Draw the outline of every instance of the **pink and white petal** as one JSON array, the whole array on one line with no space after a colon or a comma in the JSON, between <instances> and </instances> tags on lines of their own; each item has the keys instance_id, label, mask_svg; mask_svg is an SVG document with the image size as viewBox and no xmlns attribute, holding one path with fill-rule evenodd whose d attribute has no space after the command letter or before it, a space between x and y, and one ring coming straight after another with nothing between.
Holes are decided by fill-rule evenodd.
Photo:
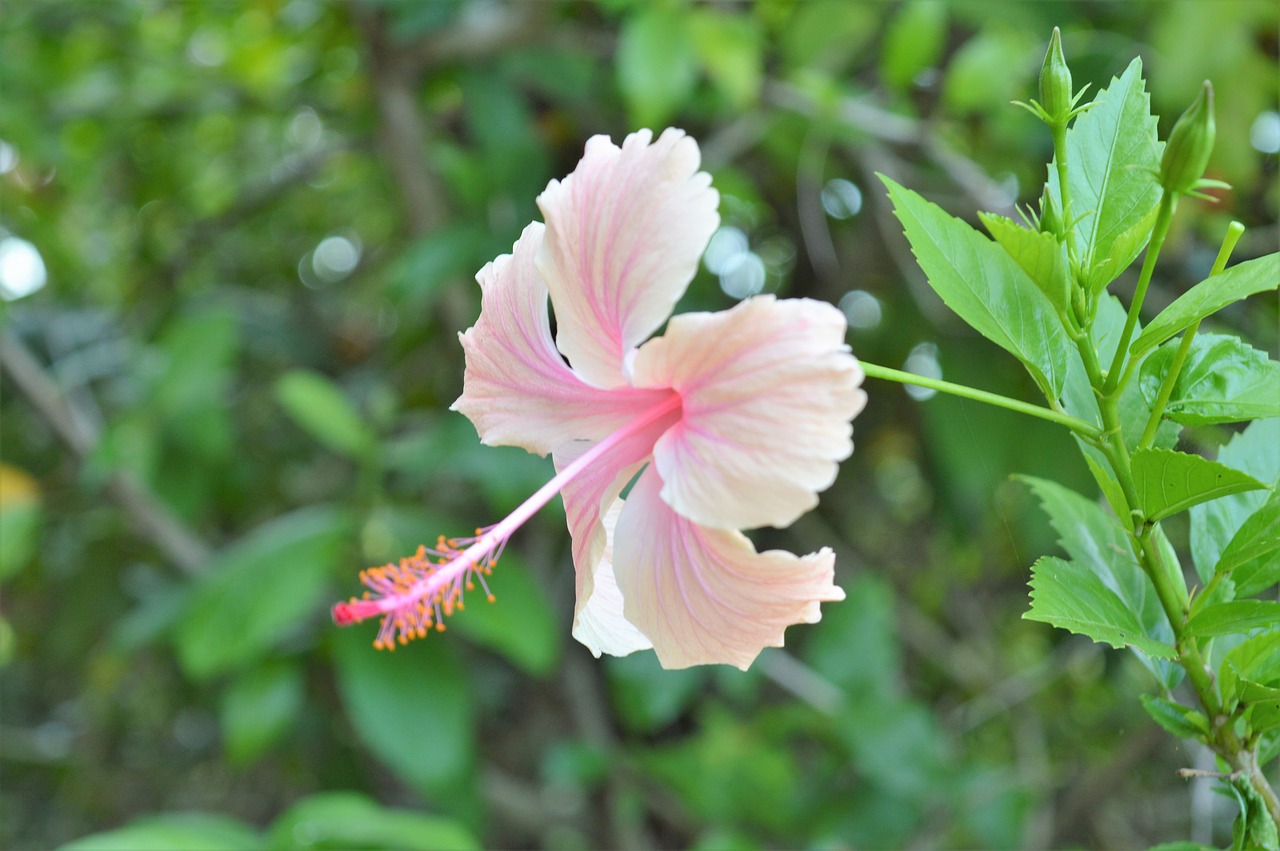
<instances>
[{"instance_id":1,"label":"pink and white petal","mask_svg":"<svg viewBox=\"0 0 1280 851\"><path fill-rule=\"evenodd\" d=\"M573 637L588 648L597 658L603 653L622 657L638 650L653 648L647 637L625 618L623 611L623 597L617 585L612 563L614 529L625 501L616 498L602 521L607 537L602 558L596 566L593 578L593 586L585 600L580 600L574 620Z\"/></svg>"},{"instance_id":2,"label":"pink and white petal","mask_svg":"<svg viewBox=\"0 0 1280 851\"><path fill-rule=\"evenodd\" d=\"M628 354L666 320L695 273L699 259L718 223L718 193L710 187L710 176L698 170L701 158L696 142L679 130L669 128L651 145L652 133L646 129L628 136L620 149L605 135L589 139L583 159L565 181L552 181L538 199L548 230L537 263L549 287L558 328L556 342L577 373L594 386L609 388L627 384L625 361Z\"/></svg>"},{"instance_id":3,"label":"pink and white petal","mask_svg":"<svg viewBox=\"0 0 1280 851\"><path fill-rule=\"evenodd\" d=\"M602 562L608 541L608 534L603 519L623 489L650 458L654 444L663 432L670 427L678 417L678 411L674 411L645 428L627 437L599 458L565 486L561 492L572 542L572 555L576 577L577 613L592 595L594 576ZM559 447L552 456L558 472L563 470L597 444L589 441L576 441Z\"/></svg>"},{"instance_id":4,"label":"pink and white petal","mask_svg":"<svg viewBox=\"0 0 1280 851\"><path fill-rule=\"evenodd\" d=\"M722 528L751 528L765 525L786 526L817 504L817 494L834 482L839 463L853 452L851 419L864 408L863 372L844 341L846 326L843 314L830 304L804 299L776 301L771 295L747 299L726 312L681 314L671 320L664 336L641 346L634 359L634 379L637 387L672 387L683 396L683 418L658 441L653 457L664 484L661 497L682 516L704 525Z\"/></svg>"},{"instance_id":5,"label":"pink and white petal","mask_svg":"<svg viewBox=\"0 0 1280 851\"><path fill-rule=\"evenodd\" d=\"M660 497L661 478L651 465L630 491L614 533L614 570L624 603L624 617L650 639L664 669L704 664L724 663L746 669L764 647L784 645L784 628L795 623L814 623L821 619L820 602L844 600L844 591L833 583L834 554L828 549L801 557L778 549L759 553L741 532L700 526L675 513Z\"/></svg>"},{"instance_id":6,"label":"pink and white petal","mask_svg":"<svg viewBox=\"0 0 1280 851\"><path fill-rule=\"evenodd\" d=\"M476 275L482 289L482 310L475 325L459 336L465 353L464 391L451 407L471 419L485 445L516 445L543 456L572 438L599 439L614 431L664 393L623 388L607 391L588 385L578 378L559 355L551 339L547 309L547 289L533 264L545 227L535 222L526 227L510 255L501 255Z\"/></svg>"}]
</instances>

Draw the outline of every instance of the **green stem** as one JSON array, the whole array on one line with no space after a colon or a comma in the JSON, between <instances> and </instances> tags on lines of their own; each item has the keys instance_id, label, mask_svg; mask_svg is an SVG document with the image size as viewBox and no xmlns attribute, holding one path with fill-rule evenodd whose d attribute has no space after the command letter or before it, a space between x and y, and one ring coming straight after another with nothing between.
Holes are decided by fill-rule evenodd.
<instances>
[{"instance_id":1,"label":"green stem","mask_svg":"<svg viewBox=\"0 0 1280 851\"><path fill-rule=\"evenodd\" d=\"M900 383L919 386L1003 408L1063 425L1087 438L1094 439L1099 438L1099 429L1083 420L1052 409L963 385L923 376L866 362L860 361L862 368L867 376Z\"/></svg>"},{"instance_id":2,"label":"green stem","mask_svg":"<svg viewBox=\"0 0 1280 851\"><path fill-rule=\"evenodd\" d=\"M1112 506L1117 515L1125 514L1133 521L1128 531L1131 545L1142 569L1151 580L1174 635L1177 661L1186 672L1190 683L1211 722L1211 732L1205 743L1232 766L1262 797L1273 820L1280 826L1280 800L1257 764L1256 753L1240 740L1235 730L1236 717L1225 714L1209 669L1195 637L1186 633L1189 602L1183 585L1173 577L1181 569L1178 563L1166 564L1156 540L1159 524L1147 524L1141 514L1133 479L1129 452L1125 444L1116 397L1103 392L1101 375L1091 335L1077 342L1086 371L1097 395L1102 424L1102 440L1098 445L1113 468L1128 506Z\"/></svg>"},{"instance_id":3,"label":"green stem","mask_svg":"<svg viewBox=\"0 0 1280 851\"><path fill-rule=\"evenodd\" d=\"M1066 122L1049 124L1052 134L1056 165L1059 181L1059 192L1062 208L1062 218L1063 226L1066 230L1064 237L1067 248L1069 264L1072 269L1077 268L1077 257L1073 238L1074 222L1070 200L1066 140Z\"/></svg>"},{"instance_id":4,"label":"green stem","mask_svg":"<svg viewBox=\"0 0 1280 851\"><path fill-rule=\"evenodd\" d=\"M1200 324L1198 320L1183 331L1183 337L1163 382L1139 444L1139 448L1151 447L1154 440L1165 410ZM1210 277L1222 272L1235 246L1245 229L1244 224L1234 220L1229 226L1221 247L1210 273Z\"/></svg>"},{"instance_id":5,"label":"green stem","mask_svg":"<svg viewBox=\"0 0 1280 851\"><path fill-rule=\"evenodd\" d=\"M1104 395L1114 395L1121 383L1122 370L1130 343L1160 250L1167 235L1178 197L1176 193L1165 192L1162 196L1159 209L1138 282L1130 307L1124 328L1118 342L1114 357L1106 375L1106 383L1103 389Z\"/></svg>"}]
</instances>

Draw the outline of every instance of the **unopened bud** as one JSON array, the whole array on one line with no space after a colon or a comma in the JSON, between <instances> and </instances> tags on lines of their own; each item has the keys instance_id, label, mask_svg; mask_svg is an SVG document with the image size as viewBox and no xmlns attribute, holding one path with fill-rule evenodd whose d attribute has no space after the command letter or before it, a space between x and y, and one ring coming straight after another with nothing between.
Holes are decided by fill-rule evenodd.
<instances>
[{"instance_id":1,"label":"unopened bud","mask_svg":"<svg viewBox=\"0 0 1280 851\"><path fill-rule=\"evenodd\" d=\"M1176 122L1169 136L1162 158L1160 170L1160 183L1167 192L1186 193L1192 190L1204 173L1214 145L1216 131L1213 110L1213 91L1211 83L1206 80L1199 96Z\"/></svg>"},{"instance_id":2,"label":"unopened bud","mask_svg":"<svg viewBox=\"0 0 1280 851\"><path fill-rule=\"evenodd\" d=\"M1066 124L1072 109L1072 83L1071 74L1062 51L1060 31L1055 27L1044 60L1039 78L1040 104L1048 118L1049 124Z\"/></svg>"},{"instance_id":3,"label":"unopened bud","mask_svg":"<svg viewBox=\"0 0 1280 851\"><path fill-rule=\"evenodd\" d=\"M1046 183L1040 202L1040 213L1038 225L1038 230L1043 233L1049 233L1061 239L1065 234L1064 222L1056 201L1047 184Z\"/></svg>"}]
</instances>

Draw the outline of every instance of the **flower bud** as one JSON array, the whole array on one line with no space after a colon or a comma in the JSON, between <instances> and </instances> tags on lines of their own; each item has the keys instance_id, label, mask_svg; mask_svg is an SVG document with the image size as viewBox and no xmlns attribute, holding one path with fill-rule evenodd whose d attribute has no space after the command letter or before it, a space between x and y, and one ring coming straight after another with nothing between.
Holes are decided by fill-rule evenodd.
<instances>
[{"instance_id":1,"label":"flower bud","mask_svg":"<svg viewBox=\"0 0 1280 851\"><path fill-rule=\"evenodd\" d=\"M1066 124L1072 109L1072 83L1071 74L1062 51L1060 32L1055 26L1044 60L1039 78L1040 102L1050 124Z\"/></svg>"},{"instance_id":2,"label":"flower bud","mask_svg":"<svg viewBox=\"0 0 1280 851\"><path fill-rule=\"evenodd\" d=\"M1211 83L1206 80L1199 96L1176 122L1167 141L1160 166L1160 183L1167 192L1187 193L1192 190L1204 173L1214 144L1216 131L1213 110L1213 91Z\"/></svg>"},{"instance_id":3,"label":"flower bud","mask_svg":"<svg viewBox=\"0 0 1280 851\"><path fill-rule=\"evenodd\" d=\"M1040 202L1040 213L1038 225L1038 230L1043 233L1049 233L1061 239L1065 234L1065 229L1061 213L1056 201L1047 184L1046 183Z\"/></svg>"}]
</instances>

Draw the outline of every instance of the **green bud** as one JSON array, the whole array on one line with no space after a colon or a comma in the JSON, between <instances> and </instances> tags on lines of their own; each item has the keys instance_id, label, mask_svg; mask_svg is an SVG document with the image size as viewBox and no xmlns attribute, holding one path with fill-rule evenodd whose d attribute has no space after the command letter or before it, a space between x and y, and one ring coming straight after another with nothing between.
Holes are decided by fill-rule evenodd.
<instances>
[{"instance_id":1,"label":"green bud","mask_svg":"<svg viewBox=\"0 0 1280 851\"><path fill-rule=\"evenodd\" d=\"M1214 145L1216 131L1213 110L1213 91L1211 83L1206 80L1199 96L1176 122L1169 136L1162 158L1160 170L1160 182L1165 191L1185 194L1193 189L1204 173Z\"/></svg>"},{"instance_id":2,"label":"green bud","mask_svg":"<svg viewBox=\"0 0 1280 851\"><path fill-rule=\"evenodd\" d=\"M1047 183L1044 188L1040 202L1040 213L1038 225L1039 232L1052 234L1061 239L1065 234L1064 222L1056 201L1050 191Z\"/></svg>"},{"instance_id":3,"label":"green bud","mask_svg":"<svg viewBox=\"0 0 1280 851\"><path fill-rule=\"evenodd\" d=\"M1072 77L1063 54L1059 27L1055 27L1044 60L1039 78L1040 96L1040 104L1047 116L1049 124L1066 124L1072 110Z\"/></svg>"}]
</instances>

